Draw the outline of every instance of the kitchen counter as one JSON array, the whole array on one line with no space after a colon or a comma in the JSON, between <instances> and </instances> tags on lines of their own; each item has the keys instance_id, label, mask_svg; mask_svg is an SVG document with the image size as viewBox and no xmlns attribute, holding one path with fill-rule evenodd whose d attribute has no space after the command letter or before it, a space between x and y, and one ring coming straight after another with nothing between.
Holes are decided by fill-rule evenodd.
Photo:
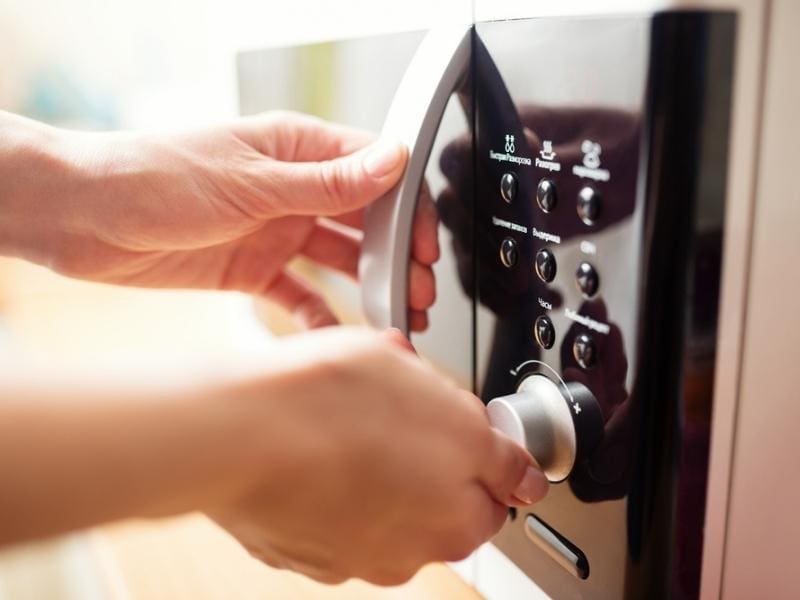
<instances>
[{"instance_id":1,"label":"kitchen counter","mask_svg":"<svg viewBox=\"0 0 800 600\"><path fill-rule=\"evenodd\" d=\"M173 600L250 599L255 598L321 600L441 600L479 600L480 596L445 565L435 564L425 567L408 583L394 588L380 588L357 580L334 586L322 585L295 573L273 569L254 559L226 533L202 515L193 515L162 521L132 521L100 529L93 541L109 589L114 590L113 597L134 600Z\"/></svg>"}]
</instances>

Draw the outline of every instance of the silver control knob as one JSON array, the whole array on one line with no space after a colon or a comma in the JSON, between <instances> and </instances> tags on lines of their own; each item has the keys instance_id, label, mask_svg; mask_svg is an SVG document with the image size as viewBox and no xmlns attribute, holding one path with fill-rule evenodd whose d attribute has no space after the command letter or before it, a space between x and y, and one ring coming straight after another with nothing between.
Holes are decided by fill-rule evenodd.
<instances>
[{"instance_id":1,"label":"silver control knob","mask_svg":"<svg viewBox=\"0 0 800 600\"><path fill-rule=\"evenodd\" d=\"M519 385L516 393L496 398L490 401L487 406L488 415L492 426L509 436L530 452L551 482L562 481L568 477L577 461L585 456L599 442L603 432L603 419L599 405L590 390L580 383L557 383L540 373L526 377Z\"/></svg>"}]
</instances>

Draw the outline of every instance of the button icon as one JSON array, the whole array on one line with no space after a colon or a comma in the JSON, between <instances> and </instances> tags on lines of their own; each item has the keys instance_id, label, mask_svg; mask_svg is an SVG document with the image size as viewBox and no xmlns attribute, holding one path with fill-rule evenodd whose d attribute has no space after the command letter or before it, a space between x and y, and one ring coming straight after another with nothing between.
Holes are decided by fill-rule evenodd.
<instances>
[{"instance_id":1,"label":"button icon","mask_svg":"<svg viewBox=\"0 0 800 600\"><path fill-rule=\"evenodd\" d=\"M584 154L583 163L587 168L596 169L600 166L601 162L600 156L602 149L600 144L589 140L584 140L581 145L581 150Z\"/></svg>"},{"instance_id":2,"label":"button icon","mask_svg":"<svg viewBox=\"0 0 800 600\"><path fill-rule=\"evenodd\" d=\"M556 157L557 153L553 151L553 146L551 140L543 140L543 149L539 153L542 159L549 161L553 160Z\"/></svg>"},{"instance_id":3,"label":"button icon","mask_svg":"<svg viewBox=\"0 0 800 600\"><path fill-rule=\"evenodd\" d=\"M505 139L505 153L515 153L515 136L510 134L506 134Z\"/></svg>"}]
</instances>

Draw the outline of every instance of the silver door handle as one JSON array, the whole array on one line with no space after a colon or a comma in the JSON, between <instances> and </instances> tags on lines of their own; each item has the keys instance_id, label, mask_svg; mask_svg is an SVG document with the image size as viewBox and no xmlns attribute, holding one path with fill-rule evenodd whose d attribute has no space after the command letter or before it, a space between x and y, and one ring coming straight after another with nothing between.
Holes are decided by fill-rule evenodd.
<instances>
[{"instance_id":1,"label":"silver door handle","mask_svg":"<svg viewBox=\"0 0 800 600\"><path fill-rule=\"evenodd\" d=\"M386 194L371 205L365 213L364 236L359 267L363 310L369 322L378 328L395 327L408 334L408 273L411 231L417 198L437 130L449 98L469 69L471 45L471 25L433 28L422 41L400 83L384 123L381 136L404 143L409 151L407 167L399 182Z\"/></svg>"}]
</instances>

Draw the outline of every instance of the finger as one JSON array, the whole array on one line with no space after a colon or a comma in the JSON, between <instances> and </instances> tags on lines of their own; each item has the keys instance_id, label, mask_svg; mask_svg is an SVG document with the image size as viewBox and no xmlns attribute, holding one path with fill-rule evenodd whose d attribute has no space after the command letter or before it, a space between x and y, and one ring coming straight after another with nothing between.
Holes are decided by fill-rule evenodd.
<instances>
[{"instance_id":1,"label":"finger","mask_svg":"<svg viewBox=\"0 0 800 600\"><path fill-rule=\"evenodd\" d=\"M495 501L482 484L476 482L459 500L454 528L443 536L437 536L436 545L433 549L433 556L434 560L457 561L465 559L478 547L489 539L502 527L507 515L507 507Z\"/></svg>"},{"instance_id":2,"label":"finger","mask_svg":"<svg viewBox=\"0 0 800 600\"><path fill-rule=\"evenodd\" d=\"M438 224L438 216L436 212L436 206L433 202L428 185L424 183L419 196L416 211L422 210L421 216L415 212L415 222L412 230L416 236L417 228L421 225L423 228L423 240L434 239L436 252L435 256L432 260L428 259L428 264L431 264L438 259L438 240L436 237L436 227ZM354 211L335 216L334 219L337 222L359 230L363 230L364 213L364 209L359 209ZM434 226L433 236L430 236L431 222ZM418 259L426 263L426 258L422 257ZM419 224L416 222L420 219L424 221ZM412 255L414 255L412 246Z\"/></svg>"},{"instance_id":3,"label":"finger","mask_svg":"<svg viewBox=\"0 0 800 600\"><path fill-rule=\"evenodd\" d=\"M416 355L417 354L415 349L407 337L398 329L392 327L382 332L382 335L391 343L399 347Z\"/></svg>"},{"instance_id":4,"label":"finger","mask_svg":"<svg viewBox=\"0 0 800 600\"><path fill-rule=\"evenodd\" d=\"M363 230L364 214L364 208L358 208L360 209L334 216L332 219L341 224L357 230Z\"/></svg>"},{"instance_id":5,"label":"finger","mask_svg":"<svg viewBox=\"0 0 800 600\"><path fill-rule=\"evenodd\" d=\"M409 330L415 332L422 332L428 329L429 325L429 319L426 311L414 311L410 311L408 316L409 324Z\"/></svg>"},{"instance_id":6,"label":"finger","mask_svg":"<svg viewBox=\"0 0 800 600\"><path fill-rule=\"evenodd\" d=\"M375 134L369 131L329 122L313 116L289 111L272 111L238 119L233 126L234 132L249 145L265 155L281 161L323 161L350 154L375 141Z\"/></svg>"},{"instance_id":7,"label":"finger","mask_svg":"<svg viewBox=\"0 0 800 600\"><path fill-rule=\"evenodd\" d=\"M409 308L416 311L425 311L434 304L436 297L435 279L432 268L413 261L410 262L408 274L409 286L408 298Z\"/></svg>"},{"instance_id":8,"label":"finger","mask_svg":"<svg viewBox=\"0 0 800 600\"><path fill-rule=\"evenodd\" d=\"M307 329L319 328L338 324L338 320L320 294L306 283L288 272L283 271L275 277L265 292L265 296L276 302L290 313L300 326Z\"/></svg>"},{"instance_id":9,"label":"finger","mask_svg":"<svg viewBox=\"0 0 800 600\"><path fill-rule=\"evenodd\" d=\"M301 250L301 254L318 263L346 274L357 279L358 263L361 244L361 235L357 232L338 227L334 227L319 220L315 226L306 244Z\"/></svg>"},{"instance_id":10,"label":"finger","mask_svg":"<svg viewBox=\"0 0 800 600\"><path fill-rule=\"evenodd\" d=\"M472 142L470 137L461 137L446 145L440 156L439 162L439 166L442 173L450 182L460 182L464 181L470 176L472 169Z\"/></svg>"},{"instance_id":11,"label":"finger","mask_svg":"<svg viewBox=\"0 0 800 600\"><path fill-rule=\"evenodd\" d=\"M424 265L432 265L438 260L440 253L438 238L438 214L427 183L423 183L419 196L415 212L412 234L411 256L416 260Z\"/></svg>"},{"instance_id":12,"label":"finger","mask_svg":"<svg viewBox=\"0 0 800 600\"><path fill-rule=\"evenodd\" d=\"M527 451L504 434L492 429L490 447L485 455L488 459L484 465L483 476L483 481L494 499L506 505L530 504L539 500L546 495L548 488L548 482L543 473L535 467L535 463Z\"/></svg>"},{"instance_id":13,"label":"finger","mask_svg":"<svg viewBox=\"0 0 800 600\"><path fill-rule=\"evenodd\" d=\"M330 160L315 162L296 162L264 161L255 175L255 185L263 191L261 210L268 216L284 214L327 216L335 216L361 209L383 195L397 182L405 166L407 155L406 147L394 141L380 140L354 153Z\"/></svg>"}]
</instances>

